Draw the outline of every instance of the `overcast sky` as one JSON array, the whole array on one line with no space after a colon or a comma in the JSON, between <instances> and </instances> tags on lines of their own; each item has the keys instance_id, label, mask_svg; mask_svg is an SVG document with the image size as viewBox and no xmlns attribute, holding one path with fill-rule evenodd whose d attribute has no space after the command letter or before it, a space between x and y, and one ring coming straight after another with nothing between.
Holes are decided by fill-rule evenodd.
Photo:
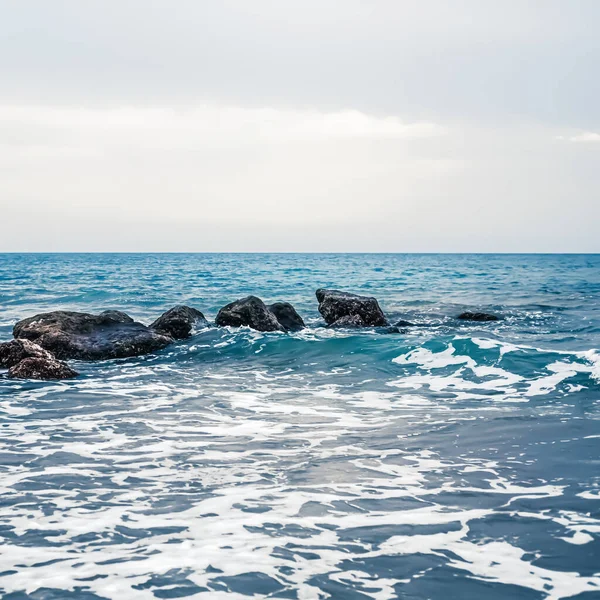
<instances>
[{"instance_id":1,"label":"overcast sky","mask_svg":"<svg viewBox=\"0 0 600 600\"><path fill-rule=\"evenodd\" d=\"M133 0L4 0L0 5L0 251L169 251L600 252L600 2L594 0Z\"/></svg>"}]
</instances>

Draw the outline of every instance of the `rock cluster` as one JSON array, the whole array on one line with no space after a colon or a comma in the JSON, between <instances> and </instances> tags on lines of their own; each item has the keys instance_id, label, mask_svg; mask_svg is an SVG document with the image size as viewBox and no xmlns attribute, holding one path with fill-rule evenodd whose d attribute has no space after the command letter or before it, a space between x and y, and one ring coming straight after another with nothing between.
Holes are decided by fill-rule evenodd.
<instances>
[{"instance_id":1,"label":"rock cluster","mask_svg":"<svg viewBox=\"0 0 600 600\"><path fill-rule=\"evenodd\" d=\"M199 310L179 304L167 311L148 326L136 321L124 312L109 309L97 315L79 312L59 311L44 313L19 321L13 328L14 340L0 344L0 368L8 369L8 377L36 379L62 379L75 377L79 374L61 360L67 359L86 360L102 360L123 358L147 354L164 348L175 341L188 338L198 329L208 327L209 323ZM353 328L376 327L383 333L402 333L401 327L412 326L408 321L400 321L391 327L376 298L330 289L317 289L316 294L319 311L328 326L334 328ZM298 331L305 327L305 322L289 302L276 302L268 306L257 296L248 296L228 304L219 310L215 322L217 326L241 327L246 326L262 332L281 332ZM463 312L456 319L472 321L496 321L500 317L482 312Z\"/></svg>"}]
</instances>

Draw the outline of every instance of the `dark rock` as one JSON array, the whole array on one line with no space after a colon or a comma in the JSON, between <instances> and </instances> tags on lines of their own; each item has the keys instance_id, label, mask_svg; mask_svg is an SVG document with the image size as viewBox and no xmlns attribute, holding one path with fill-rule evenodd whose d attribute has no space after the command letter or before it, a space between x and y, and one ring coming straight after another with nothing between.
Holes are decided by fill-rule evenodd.
<instances>
[{"instance_id":1,"label":"dark rock","mask_svg":"<svg viewBox=\"0 0 600 600\"><path fill-rule=\"evenodd\" d=\"M121 311L113 310L105 310L99 314L99 317L112 320L117 322L124 323L133 323L134 321L130 316L125 313Z\"/></svg>"},{"instance_id":2,"label":"dark rock","mask_svg":"<svg viewBox=\"0 0 600 600\"><path fill-rule=\"evenodd\" d=\"M404 333L407 331L401 329L397 326L390 326L388 327L384 327L377 331L382 334L397 334Z\"/></svg>"},{"instance_id":3,"label":"dark rock","mask_svg":"<svg viewBox=\"0 0 600 600\"><path fill-rule=\"evenodd\" d=\"M0 343L0 368L11 368L26 358L36 358L53 359L53 355L32 341L25 339L16 339L4 343Z\"/></svg>"},{"instance_id":4,"label":"dark rock","mask_svg":"<svg viewBox=\"0 0 600 600\"><path fill-rule=\"evenodd\" d=\"M328 326L334 328L361 328L365 326L364 322L360 315L350 315L339 318Z\"/></svg>"},{"instance_id":5,"label":"dark rock","mask_svg":"<svg viewBox=\"0 0 600 600\"><path fill-rule=\"evenodd\" d=\"M400 320L394 324L397 327L408 327L415 326L415 324L411 322L404 320Z\"/></svg>"},{"instance_id":6,"label":"dark rock","mask_svg":"<svg viewBox=\"0 0 600 600\"><path fill-rule=\"evenodd\" d=\"M331 325L343 317L354 316L359 316L363 322L363 326L387 326L388 322L376 299L372 297L361 296L336 290L320 289L316 291L316 296L319 302L319 311L327 323Z\"/></svg>"},{"instance_id":7,"label":"dark rock","mask_svg":"<svg viewBox=\"0 0 600 600\"><path fill-rule=\"evenodd\" d=\"M13 336L18 339L29 339L51 352L59 359L99 360L121 358L146 354L163 348L172 343L173 339L134 321L126 315L117 311L106 311L98 315L76 312L57 311L40 314L23 320L14 325Z\"/></svg>"},{"instance_id":8,"label":"dark rock","mask_svg":"<svg viewBox=\"0 0 600 600\"><path fill-rule=\"evenodd\" d=\"M303 320L290 303L284 302L276 302L268 307L271 312L273 313L280 324L286 331L297 331L302 329L306 326Z\"/></svg>"},{"instance_id":9,"label":"dark rock","mask_svg":"<svg viewBox=\"0 0 600 600\"><path fill-rule=\"evenodd\" d=\"M70 379L78 376L78 373L66 364L51 357L29 357L22 360L17 364L11 367L8 372L8 378L47 380L51 380Z\"/></svg>"},{"instance_id":10,"label":"dark rock","mask_svg":"<svg viewBox=\"0 0 600 600\"><path fill-rule=\"evenodd\" d=\"M186 339L190 336L194 328L207 327L208 323L201 312L193 308L182 305L178 305L166 312L149 326L160 333L171 336L175 339Z\"/></svg>"},{"instance_id":11,"label":"dark rock","mask_svg":"<svg viewBox=\"0 0 600 600\"><path fill-rule=\"evenodd\" d=\"M267 307L262 300L254 296L248 296L248 297L234 301L219 310L215 322L218 326L248 326L259 331L284 331L284 327L279 322L275 316Z\"/></svg>"},{"instance_id":12,"label":"dark rock","mask_svg":"<svg viewBox=\"0 0 600 600\"><path fill-rule=\"evenodd\" d=\"M465 312L456 317L461 320L474 321L482 322L487 321L498 321L499 317L495 315L487 313L479 312Z\"/></svg>"}]
</instances>

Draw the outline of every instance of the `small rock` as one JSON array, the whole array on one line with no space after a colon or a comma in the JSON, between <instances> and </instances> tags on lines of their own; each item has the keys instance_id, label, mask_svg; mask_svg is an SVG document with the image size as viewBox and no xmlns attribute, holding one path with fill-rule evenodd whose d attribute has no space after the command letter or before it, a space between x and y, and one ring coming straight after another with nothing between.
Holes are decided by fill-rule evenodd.
<instances>
[{"instance_id":1,"label":"small rock","mask_svg":"<svg viewBox=\"0 0 600 600\"><path fill-rule=\"evenodd\" d=\"M207 327L208 323L201 312L193 308L182 305L178 305L166 312L151 324L150 328L163 334L168 335L175 339L186 339L190 336L194 328Z\"/></svg>"},{"instance_id":2,"label":"small rock","mask_svg":"<svg viewBox=\"0 0 600 600\"><path fill-rule=\"evenodd\" d=\"M220 326L232 326L234 327L247 326L259 331L284 331L284 327L279 322L275 316L267 307L262 300L254 296L249 296L233 302L220 309L216 318L215 323Z\"/></svg>"},{"instance_id":3,"label":"small rock","mask_svg":"<svg viewBox=\"0 0 600 600\"><path fill-rule=\"evenodd\" d=\"M0 367L5 368L11 368L26 358L36 358L53 359L52 354L45 350L40 346L29 340L25 339L16 339L4 343L0 343Z\"/></svg>"},{"instance_id":4,"label":"small rock","mask_svg":"<svg viewBox=\"0 0 600 600\"><path fill-rule=\"evenodd\" d=\"M302 329L306 326L303 320L291 304L287 302L276 302L268 307L270 311L274 314L276 318L286 331L297 331Z\"/></svg>"},{"instance_id":5,"label":"small rock","mask_svg":"<svg viewBox=\"0 0 600 600\"><path fill-rule=\"evenodd\" d=\"M395 323L395 327L408 327L415 326L414 323L404 320L399 320L399 321Z\"/></svg>"},{"instance_id":6,"label":"small rock","mask_svg":"<svg viewBox=\"0 0 600 600\"><path fill-rule=\"evenodd\" d=\"M331 325L343 317L355 316L359 316L363 322L363 326L387 326L388 322L376 299L372 297L361 296L337 290L317 289L316 294L319 304L319 311L325 320L327 324Z\"/></svg>"},{"instance_id":7,"label":"small rock","mask_svg":"<svg viewBox=\"0 0 600 600\"><path fill-rule=\"evenodd\" d=\"M9 369L8 374L8 378L47 380L52 380L69 379L77 377L79 374L66 364L53 358L37 357L30 357L24 359Z\"/></svg>"},{"instance_id":8,"label":"small rock","mask_svg":"<svg viewBox=\"0 0 600 600\"><path fill-rule=\"evenodd\" d=\"M499 317L495 315L487 313L479 312L465 312L456 317L461 320L474 321L482 322L487 321L498 321Z\"/></svg>"}]
</instances>

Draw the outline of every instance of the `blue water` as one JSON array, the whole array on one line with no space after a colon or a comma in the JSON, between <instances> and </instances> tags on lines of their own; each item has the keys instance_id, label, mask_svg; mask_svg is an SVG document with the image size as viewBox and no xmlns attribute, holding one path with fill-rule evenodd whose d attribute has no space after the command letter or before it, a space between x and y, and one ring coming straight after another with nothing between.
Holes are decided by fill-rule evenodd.
<instances>
[{"instance_id":1,"label":"blue water","mask_svg":"<svg viewBox=\"0 0 600 600\"><path fill-rule=\"evenodd\" d=\"M195 306L212 319L223 304L252 292L267 301L290 300L310 326L296 335L211 328L153 355L125 360L71 364L82 373L77 380L60 382L0 381L0 595L7 600L203 598L391 599L600 599L600 315L600 256L440 255L170 255L4 255L0 255L0 340L9 339L14 321L43 311L119 309L146 323L177 302ZM321 328L314 289L329 286L376 296L388 314L417 324L399 335ZM465 324L452 318L466 308L494 311L505 317L497 323Z\"/></svg>"}]
</instances>

